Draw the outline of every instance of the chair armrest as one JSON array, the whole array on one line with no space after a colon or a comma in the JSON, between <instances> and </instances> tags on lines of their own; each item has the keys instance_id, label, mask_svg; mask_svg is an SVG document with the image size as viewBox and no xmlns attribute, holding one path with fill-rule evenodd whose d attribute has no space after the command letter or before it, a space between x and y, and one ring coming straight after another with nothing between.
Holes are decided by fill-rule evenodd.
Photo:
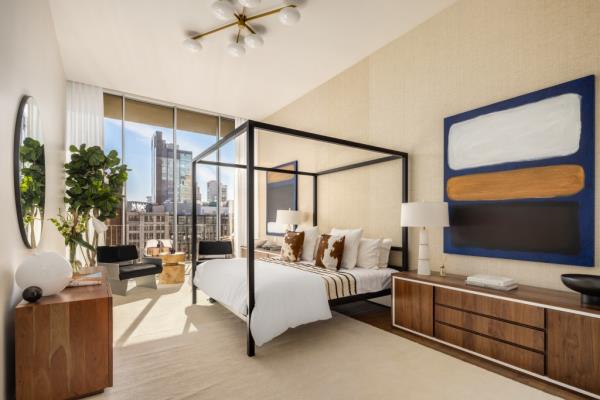
<instances>
[{"instance_id":1,"label":"chair armrest","mask_svg":"<svg viewBox=\"0 0 600 400\"><path fill-rule=\"evenodd\" d=\"M162 259L157 257L143 257L142 260L143 263L149 264L153 264L157 266L162 267L163 265Z\"/></svg>"},{"instance_id":2,"label":"chair armrest","mask_svg":"<svg viewBox=\"0 0 600 400\"><path fill-rule=\"evenodd\" d=\"M119 280L120 267L119 263L103 263L102 262L98 263L99 266L103 266L106 268L107 272L107 278L110 279L115 280Z\"/></svg>"}]
</instances>

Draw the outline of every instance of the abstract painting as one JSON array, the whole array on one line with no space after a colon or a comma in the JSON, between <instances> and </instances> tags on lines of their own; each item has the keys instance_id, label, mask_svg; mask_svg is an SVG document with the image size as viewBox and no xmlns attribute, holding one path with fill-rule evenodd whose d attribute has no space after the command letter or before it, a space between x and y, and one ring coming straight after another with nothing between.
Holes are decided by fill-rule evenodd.
<instances>
[{"instance_id":1,"label":"abstract painting","mask_svg":"<svg viewBox=\"0 0 600 400\"><path fill-rule=\"evenodd\" d=\"M266 173L266 228L267 235L276 236L283 236L287 230L287 226L282 226L276 223L277 210L297 210L298 196L298 180L297 175L280 172L274 172L270 171ZM298 171L298 161L294 161L273 167L281 170Z\"/></svg>"},{"instance_id":2,"label":"abstract painting","mask_svg":"<svg viewBox=\"0 0 600 400\"><path fill-rule=\"evenodd\" d=\"M444 154L444 196L449 205L450 225L444 232L444 249L446 253L585 266L594 266L594 252L595 84L595 76L589 76L449 117L444 120L445 147Z\"/></svg>"}]
</instances>

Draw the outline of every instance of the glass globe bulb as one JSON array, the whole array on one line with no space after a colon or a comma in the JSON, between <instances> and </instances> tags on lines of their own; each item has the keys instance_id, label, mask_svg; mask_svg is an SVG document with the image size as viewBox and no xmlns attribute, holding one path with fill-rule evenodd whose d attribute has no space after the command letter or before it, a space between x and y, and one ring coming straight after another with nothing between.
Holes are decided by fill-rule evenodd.
<instances>
[{"instance_id":1,"label":"glass globe bulb","mask_svg":"<svg viewBox=\"0 0 600 400\"><path fill-rule=\"evenodd\" d=\"M261 47L264 43L263 39L260 35L256 34L248 34L244 39L245 44L250 48L254 49L257 48Z\"/></svg>"},{"instance_id":2,"label":"glass globe bulb","mask_svg":"<svg viewBox=\"0 0 600 400\"><path fill-rule=\"evenodd\" d=\"M298 23L301 17L300 13L296 7L287 7L282 9L279 13L279 19L282 24L289 26L296 25L294 24Z\"/></svg>"},{"instance_id":3,"label":"glass globe bulb","mask_svg":"<svg viewBox=\"0 0 600 400\"><path fill-rule=\"evenodd\" d=\"M182 44L185 48L194 53L199 52L202 48L202 46L198 41L191 38L184 40Z\"/></svg>"},{"instance_id":4,"label":"glass globe bulb","mask_svg":"<svg viewBox=\"0 0 600 400\"><path fill-rule=\"evenodd\" d=\"M261 2L261 0L238 0L238 1L243 7L252 8L258 6Z\"/></svg>"},{"instance_id":5,"label":"glass globe bulb","mask_svg":"<svg viewBox=\"0 0 600 400\"><path fill-rule=\"evenodd\" d=\"M240 43L237 43L233 42L235 43L231 43L227 46L227 50L230 55L234 57L241 57L245 55L246 51L244 45Z\"/></svg>"},{"instance_id":6,"label":"glass globe bulb","mask_svg":"<svg viewBox=\"0 0 600 400\"><path fill-rule=\"evenodd\" d=\"M226 20L230 19L234 17L235 10L232 4L224 0L219 0L214 2L211 7L213 12L216 17L222 20Z\"/></svg>"}]
</instances>

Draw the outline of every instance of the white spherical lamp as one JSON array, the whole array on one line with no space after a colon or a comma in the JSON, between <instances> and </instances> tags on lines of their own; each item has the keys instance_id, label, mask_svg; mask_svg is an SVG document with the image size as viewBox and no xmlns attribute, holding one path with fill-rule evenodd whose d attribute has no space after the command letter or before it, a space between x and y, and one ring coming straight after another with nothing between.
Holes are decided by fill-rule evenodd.
<instances>
[{"instance_id":1,"label":"white spherical lamp","mask_svg":"<svg viewBox=\"0 0 600 400\"><path fill-rule=\"evenodd\" d=\"M232 4L225 0L218 0L212 4L211 8L214 14L217 18L222 20L226 20L230 19L234 17L235 9Z\"/></svg>"},{"instance_id":2,"label":"white spherical lamp","mask_svg":"<svg viewBox=\"0 0 600 400\"><path fill-rule=\"evenodd\" d=\"M234 42L235 43L231 43L227 46L227 50L230 55L234 57L241 57L245 55L246 51L244 45L240 43Z\"/></svg>"},{"instance_id":3,"label":"white spherical lamp","mask_svg":"<svg viewBox=\"0 0 600 400\"><path fill-rule=\"evenodd\" d=\"M18 268L15 274L15 279L18 286L23 290L31 286L37 286L41 288L43 296L47 296L56 294L63 290L69 283L72 277L72 269L68 261L62 256L54 252L41 252L41 253L31 256L24 260Z\"/></svg>"},{"instance_id":4,"label":"white spherical lamp","mask_svg":"<svg viewBox=\"0 0 600 400\"><path fill-rule=\"evenodd\" d=\"M285 25L290 26L294 25L298 23L301 17L300 13L296 7L290 7L292 6L283 8L279 13L279 19L281 23Z\"/></svg>"},{"instance_id":5,"label":"white spherical lamp","mask_svg":"<svg viewBox=\"0 0 600 400\"><path fill-rule=\"evenodd\" d=\"M261 1L262 0L238 0L239 2L243 7L252 8L257 6L260 5Z\"/></svg>"},{"instance_id":6,"label":"white spherical lamp","mask_svg":"<svg viewBox=\"0 0 600 400\"><path fill-rule=\"evenodd\" d=\"M184 40L182 44L187 49L191 52L195 53L200 51L202 48L202 46L198 41L191 38L187 38L189 39Z\"/></svg>"},{"instance_id":7,"label":"white spherical lamp","mask_svg":"<svg viewBox=\"0 0 600 400\"><path fill-rule=\"evenodd\" d=\"M264 43L263 39L260 35L256 34L248 34L244 39L245 44L250 48L254 49L257 48L261 47Z\"/></svg>"}]
</instances>

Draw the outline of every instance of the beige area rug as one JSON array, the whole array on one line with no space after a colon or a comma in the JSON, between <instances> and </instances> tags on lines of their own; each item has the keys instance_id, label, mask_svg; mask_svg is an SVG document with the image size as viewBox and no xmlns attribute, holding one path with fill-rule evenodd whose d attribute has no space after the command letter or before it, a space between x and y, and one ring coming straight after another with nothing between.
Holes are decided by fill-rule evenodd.
<instances>
[{"instance_id":1,"label":"beige area rug","mask_svg":"<svg viewBox=\"0 0 600 400\"><path fill-rule=\"evenodd\" d=\"M262 347L257 347L257 356L249 359L245 354L245 324L219 305L210 305L199 291L199 305L192 306L189 284L173 287L162 287L157 291L137 287L126 297L114 296L114 387L92 398L97 399L312 399L541 399L554 398L547 394L337 313L332 320L315 323L291 330Z\"/></svg>"}]
</instances>

